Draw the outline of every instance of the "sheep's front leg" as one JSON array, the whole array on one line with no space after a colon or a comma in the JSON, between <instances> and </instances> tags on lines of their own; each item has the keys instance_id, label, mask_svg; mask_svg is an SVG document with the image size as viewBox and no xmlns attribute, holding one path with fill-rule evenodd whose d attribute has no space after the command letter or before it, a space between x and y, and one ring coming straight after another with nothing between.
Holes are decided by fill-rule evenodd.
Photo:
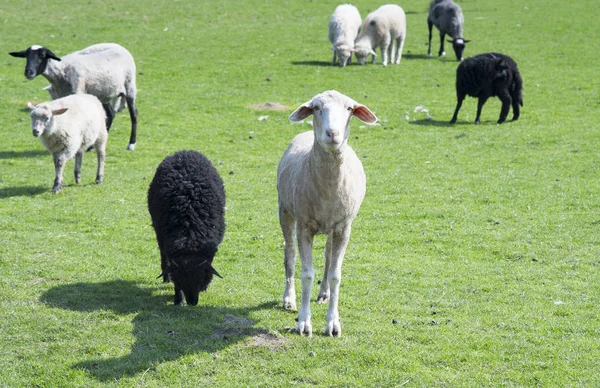
<instances>
[{"instance_id":1,"label":"sheep's front leg","mask_svg":"<svg viewBox=\"0 0 600 388\"><path fill-rule=\"evenodd\" d=\"M302 263L302 281L301 308L298 317L297 331L302 335L312 336L312 333L310 302L311 290L314 277L314 272L312 256L312 248L314 236L313 233L303 226L298 226L297 234L299 251Z\"/></svg>"},{"instance_id":2,"label":"sheep's front leg","mask_svg":"<svg viewBox=\"0 0 600 388\"><path fill-rule=\"evenodd\" d=\"M80 151L76 153L75 160L75 164L74 175L76 183L79 184L81 180L81 169L83 156L83 152Z\"/></svg>"},{"instance_id":3,"label":"sheep's front leg","mask_svg":"<svg viewBox=\"0 0 600 388\"><path fill-rule=\"evenodd\" d=\"M295 221L293 217L284 210L280 208L280 224L283 234L285 242L284 255L284 262L286 277L286 285L283 297L283 308L292 311L297 311L296 303L295 286L294 273L295 275L296 252L294 235L295 233Z\"/></svg>"},{"instance_id":4,"label":"sheep's front leg","mask_svg":"<svg viewBox=\"0 0 600 388\"><path fill-rule=\"evenodd\" d=\"M457 120L458 113L466 96L465 95L457 94L457 104L452 118L450 122L450 124L454 124Z\"/></svg>"},{"instance_id":5,"label":"sheep's front leg","mask_svg":"<svg viewBox=\"0 0 600 388\"><path fill-rule=\"evenodd\" d=\"M382 56L382 65L383 67L387 66L388 62L388 59L390 55L390 50L392 45L391 42L390 42L385 41L381 43L380 48Z\"/></svg>"},{"instance_id":6,"label":"sheep's front leg","mask_svg":"<svg viewBox=\"0 0 600 388\"><path fill-rule=\"evenodd\" d=\"M428 28L429 32L428 47L428 53L427 51L428 56L431 56L431 49L432 31L433 25L432 21L428 19Z\"/></svg>"},{"instance_id":7,"label":"sheep's front leg","mask_svg":"<svg viewBox=\"0 0 600 388\"><path fill-rule=\"evenodd\" d=\"M336 62L337 52L335 48L333 50L333 54L332 65L336 65Z\"/></svg>"},{"instance_id":8,"label":"sheep's front leg","mask_svg":"<svg viewBox=\"0 0 600 388\"><path fill-rule=\"evenodd\" d=\"M476 117L475 123L478 124L480 124L480 118L482 110L482 108L486 102L488 98L489 97L479 97L478 102Z\"/></svg>"},{"instance_id":9,"label":"sheep's front leg","mask_svg":"<svg viewBox=\"0 0 600 388\"><path fill-rule=\"evenodd\" d=\"M439 51L438 56L445 56L444 43L444 38L445 34L441 34L440 32L440 47Z\"/></svg>"},{"instance_id":10,"label":"sheep's front leg","mask_svg":"<svg viewBox=\"0 0 600 388\"><path fill-rule=\"evenodd\" d=\"M331 264L329 269L328 278L330 290L330 299L329 308L327 314L327 319L326 334L330 336L341 336L341 326L339 318L338 305L339 293L339 289L341 281L341 270L342 264L350 234L351 228L349 224L341 232L336 232L329 238L332 238L332 257Z\"/></svg>"},{"instance_id":11,"label":"sheep's front leg","mask_svg":"<svg viewBox=\"0 0 600 388\"><path fill-rule=\"evenodd\" d=\"M331 260L332 250L332 239L329 235L326 242L325 251L325 263L323 277L321 282L320 289L317 300L317 303L323 304L329 300L330 293L329 289L328 276Z\"/></svg>"},{"instance_id":12,"label":"sheep's front leg","mask_svg":"<svg viewBox=\"0 0 600 388\"><path fill-rule=\"evenodd\" d=\"M55 178L53 188L53 194L56 194L62 190L63 182L63 174L64 168L67 158L62 154L53 154L54 163L55 167Z\"/></svg>"}]
</instances>

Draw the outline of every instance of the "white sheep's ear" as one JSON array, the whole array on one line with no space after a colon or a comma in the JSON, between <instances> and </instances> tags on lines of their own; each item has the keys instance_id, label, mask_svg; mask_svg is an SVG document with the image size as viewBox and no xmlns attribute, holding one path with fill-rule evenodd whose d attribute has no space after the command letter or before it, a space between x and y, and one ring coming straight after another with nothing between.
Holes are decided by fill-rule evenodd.
<instances>
[{"instance_id":1,"label":"white sheep's ear","mask_svg":"<svg viewBox=\"0 0 600 388\"><path fill-rule=\"evenodd\" d=\"M291 122L298 122L303 120L313 114L313 110L311 106L311 101L308 101L299 107L293 112L292 112L288 118Z\"/></svg>"},{"instance_id":2,"label":"white sheep's ear","mask_svg":"<svg viewBox=\"0 0 600 388\"><path fill-rule=\"evenodd\" d=\"M358 119L368 124L373 124L377 121L377 117L365 106L361 104L357 104L353 107L353 111L352 115Z\"/></svg>"},{"instance_id":3,"label":"white sheep's ear","mask_svg":"<svg viewBox=\"0 0 600 388\"><path fill-rule=\"evenodd\" d=\"M35 106L30 102L28 102L27 105L27 107L31 110L35 109Z\"/></svg>"},{"instance_id":4,"label":"white sheep's ear","mask_svg":"<svg viewBox=\"0 0 600 388\"><path fill-rule=\"evenodd\" d=\"M52 111L53 115L61 115L65 113L68 109L69 108L63 108L55 110Z\"/></svg>"}]
</instances>

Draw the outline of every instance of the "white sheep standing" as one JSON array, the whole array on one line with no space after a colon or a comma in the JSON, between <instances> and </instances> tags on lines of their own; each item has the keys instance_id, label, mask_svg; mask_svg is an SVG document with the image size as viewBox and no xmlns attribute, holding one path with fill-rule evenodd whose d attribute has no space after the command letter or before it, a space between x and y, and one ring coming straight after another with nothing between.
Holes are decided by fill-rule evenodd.
<instances>
[{"instance_id":1,"label":"white sheep standing","mask_svg":"<svg viewBox=\"0 0 600 388\"><path fill-rule=\"evenodd\" d=\"M113 43L100 43L59 58L48 49L42 46L36 45L20 52L10 52L11 56L26 58L25 77L31 80L41 73L51 84L50 94L59 98L73 94L84 93L91 94L97 97L103 105L107 115L107 130L110 129L115 113L113 105L117 98L126 98L132 125L128 150L134 150L136 143L137 121L137 110L135 100L137 91L136 84L136 65L130 52L120 45Z\"/></svg>"},{"instance_id":2,"label":"white sheep standing","mask_svg":"<svg viewBox=\"0 0 600 388\"><path fill-rule=\"evenodd\" d=\"M302 265L302 283L301 308L298 317L297 331L301 334L312 335L310 304L311 289L314 277L312 250L314 235L326 233L325 266L317 302L324 303L329 299L326 334L330 336L341 336L338 308L338 302L342 263L351 230L351 223L357 214L366 191L366 178L361 162L347 142L349 135L349 124L352 116L372 125L378 119L367 107L332 89L317 95L294 111L289 117L290 122L299 122L313 114L313 130L296 136L285 152L278 166L278 198L280 223L285 241L284 261L286 274L286 284L283 300L283 307L288 310L296 310L296 301L294 279L296 257L295 238L296 237Z\"/></svg>"},{"instance_id":3,"label":"white sheep standing","mask_svg":"<svg viewBox=\"0 0 600 388\"><path fill-rule=\"evenodd\" d=\"M393 4L387 4L370 13L365 19L361 32L354 49L358 64L363 65L370 53L372 56L372 64L375 64L376 58L375 48L379 46L381 51L382 59L382 65L385 67L388 63L399 64L401 60L402 51L406 37L406 29L407 29L405 12L400 6ZM393 50L394 42L395 40L395 56Z\"/></svg>"},{"instance_id":4,"label":"white sheep standing","mask_svg":"<svg viewBox=\"0 0 600 388\"><path fill-rule=\"evenodd\" d=\"M360 14L357 8L349 3L337 6L329 21L328 28L328 34L329 40L333 46L333 57L332 64L336 64L336 56L340 66L343 67L351 62L352 53L354 48L354 43L359 33L362 21Z\"/></svg>"},{"instance_id":5,"label":"white sheep standing","mask_svg":"<svg viewBox=\"0 0 600 388\"><path fill-rule=\"evenodd\" d=\"M64 167L66 162L76 156L74 175L77 184L81 181L80 175L83 155L92 145L97 153L98 164L96 180L97 185L102 183L104 174L104 163L108 133L106 127L106 115L103 106L95 96L86 94L77 94L36 105L29 103L32 131L33 135L40 138L41 143L52 153L55 167L55 177L53 189L54 195L62 189Z\"/></svg>"}]
</instances>

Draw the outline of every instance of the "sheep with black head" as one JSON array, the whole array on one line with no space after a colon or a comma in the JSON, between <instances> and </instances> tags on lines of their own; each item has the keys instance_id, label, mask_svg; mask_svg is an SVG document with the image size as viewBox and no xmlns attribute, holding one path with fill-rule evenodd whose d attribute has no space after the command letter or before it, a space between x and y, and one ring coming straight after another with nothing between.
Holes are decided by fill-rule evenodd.
<instances>
[{"instance_id":1,"label":"sheep with black head","mask_svg":"<svg viewBox=\"0 0 600 388\"><path fill-rule=\"evenodd\" d=\"M215 275L221 277L212 266L213 259L223 238L225 230L225 194L223 181L210 161L201 153L194 151L181 151L164 159L158 167L148 192L148 206L161 255L162 275L164 282L173 281L175 290L174 305L183 305L184 296L188 305L195 306L198 302L199 293L206 290Z\"/></svg>"}]
</instances>

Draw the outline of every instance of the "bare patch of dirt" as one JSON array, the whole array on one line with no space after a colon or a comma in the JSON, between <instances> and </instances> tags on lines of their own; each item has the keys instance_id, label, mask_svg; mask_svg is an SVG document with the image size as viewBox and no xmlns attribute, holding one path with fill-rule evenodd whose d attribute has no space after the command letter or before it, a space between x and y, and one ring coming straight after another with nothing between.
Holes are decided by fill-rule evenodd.
<instances>
[{"instance_id":1,"label":"bare patch of dirt","mask_svg":"<svg viewBox=\"0 0 600 388\"><path fill-rule=\"evenodd\" d=\"M292 108L281 104L276 102L275 103L267 102L268 103L251 105L250 104L249 108L255 110L272 111L276 111L291 110Z\"/></svg>"},{"instance_id":2,"label":"bare patch of dirt","mask_svg":"<svg viewBox=\"0 0 600 388\"><path fill-rule=\"evenodd\" d=\"M258 347L266 347L272 350L277 351L281 349L289 341L285 337L279 336L269 333L261 333L251 336L249 342L248 341L249 346Z\"/></svg>"}]
</instances>

